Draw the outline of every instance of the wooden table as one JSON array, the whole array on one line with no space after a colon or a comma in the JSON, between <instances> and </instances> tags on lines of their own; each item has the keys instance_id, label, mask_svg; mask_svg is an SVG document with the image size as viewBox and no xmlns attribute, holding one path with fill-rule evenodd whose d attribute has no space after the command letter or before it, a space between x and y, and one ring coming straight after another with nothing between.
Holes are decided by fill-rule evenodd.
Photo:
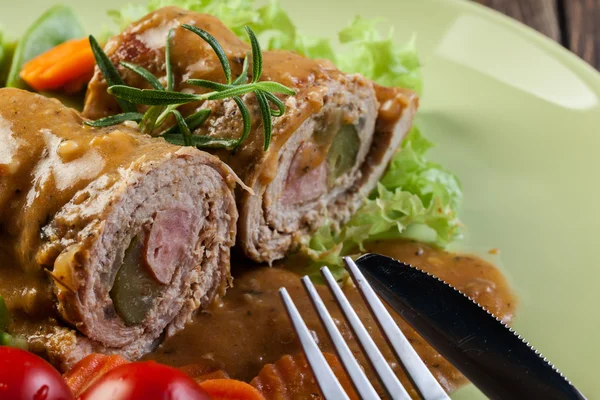
<instances>
[{"instance_id":1,"label":"wooden table","mask_svg":"<svg viewBox=\"0 0 600 400\"><path fill-rule=\"evenodd\" d=\"M596 68L600 70L600 0L474 0L495 9L528 25L555 40L578 55Z\"/></svg>"}]
</instances>

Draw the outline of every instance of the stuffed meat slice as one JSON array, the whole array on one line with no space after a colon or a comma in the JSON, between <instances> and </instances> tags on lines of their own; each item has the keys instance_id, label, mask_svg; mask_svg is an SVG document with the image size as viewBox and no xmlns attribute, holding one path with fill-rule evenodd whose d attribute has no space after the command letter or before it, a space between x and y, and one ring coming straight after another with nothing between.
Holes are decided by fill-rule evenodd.
<instances>
[{"instance_id":1,"label":"stuffed meat slice","mask_svg":"<svg viewBox=\"0 0 600 400\"><path fill-rule=\"evenodd\" d=\"M56 101L16 89L0 89L0 230L2 262L0 266L0 291L19 320L30 321L45 317L44 329L21 331L59 363L66 367L91 351L121 354L131 359L138 358L184 326L195 310L206 306L218 295L223 293L229 281L230 247L234 244L237 216L232 188L238 177L216 157L192 148L183 148L141 134L123 125L100 129L85 126L79 114ZM48 326L48 310L52 310L57 326Z\"/></svg>"}]
</instances>

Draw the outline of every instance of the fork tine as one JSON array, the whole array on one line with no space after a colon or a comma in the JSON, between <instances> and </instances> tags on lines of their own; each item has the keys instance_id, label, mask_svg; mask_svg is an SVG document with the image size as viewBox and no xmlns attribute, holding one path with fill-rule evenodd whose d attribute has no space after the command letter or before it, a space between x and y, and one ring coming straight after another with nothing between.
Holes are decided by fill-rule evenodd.
<instances>
[{"instance_id":1,"label":"fork tine","mask_svg":"<svg viewBox=\"0 0 600 400\"><path fill-rule=\"evenodd\" d=\"M326 399L332 399L349 400L348 396L330 367L303 320L288 292L285 288L281 288L279 292L294 328L299 338L309 365L310 365L316 380L323 394Z\"/></svg>"},{"instance_id":2,"label":"fork tine","mask_svg":"<svg viewBox=\"0 0 600 400\"><path fill-rule=\"evenodd\" d=\"M323 266L321 272L325 279L337 302L350 325L357 339L370 362L391 399L410 399L409 395L398 379L385 359L377 347L359 318L328 268Z\"/></svg>"},{"instance_id":3,"label":"fork tine","mask_svg":"<svg viewBox=\"0 0 600 400\"><path fill-rule=\"evenodd\" d=\"M401 361L409 376L424 399L450 399L450 398L426 366L402 332L355 263L350 257L344 257L344 261L354 282L371 310L383 332L395 353L397 358Z\"/></svg>"},{"instance_id":4,"label":"fork tine","mask_svg":"<svg viewBox=\"0 0 600 400\"><path fill-rule=\"evenodd\" d=\"M361 399L377 399L379 396L369 381L344 339L327 309L316 289L308 276L303 276L302 281L309 296L328 334L347 373Z\"/></svg>"}]
</instances>

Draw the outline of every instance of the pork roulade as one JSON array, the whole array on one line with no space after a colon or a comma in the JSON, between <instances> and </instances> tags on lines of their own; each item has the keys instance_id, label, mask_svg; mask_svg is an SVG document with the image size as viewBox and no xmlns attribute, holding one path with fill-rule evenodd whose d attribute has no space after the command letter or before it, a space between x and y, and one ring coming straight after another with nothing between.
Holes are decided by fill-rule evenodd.
<instances>
[{"instance_id":1,"label":"pork roulade","mask_svg":"<svg viewBox=\"0 0 600 400\"><path fill-rule=\"evenodd\" d=\"M51 304L57 318L76 330L44 328L49 356L65 367L90 352L116 353L135 359L150 351L162 340L182 328L195 310L205 306L224 291L229 281L230 248L235 240L237 215L232 188L238 177L216 157L189 147L183 148L140 134L134 129L121 125L101 129L84 126L84 119L75 111L62 106L58 101L16 89L0 89L0 233L3 261L0 267L1 293L17 315L22 312L32 315ZM17 286L14 291L6 289L11 281ZM39 342L40 331L30 336ZM23 293L30 297L24 307Z\"/></svg>"},{"instance_id":2,"label":"pork roulade","mask_svg":"<svg viewBox=\"0 0 600 400\"><path fill-rule=\"evenodd\" d=\"M417 94L407 90L381 87L357 74L344 74L327 60L312 60L288 51L264 51L262 80L276 81L296 90L296 96L280 98L285 101L286 111L283 117L273 119L273 140L267 151L263 151L264 139L259 109L254 94L245 95L244 100L253 115L253 127L249 137L236 152L217 150L213 152L229 165L253 191L236 193L240 215L238 240L247 256L258 262L270 262L282 258L326 222L338 225L345 222L359 207L382 175L391 157L410 128L418 105ZM179 26L183 24L194 25L212 34L222 45L230 61L234 74L240 74L250 46L225 27L217 18L172 7L167 7L149 14L109 41L105 50L128 85L140 88L151 88L140 76L120 65L119 61L127 61L143 67L165 82L165 40L170 29L174 29L171 39L171 61L175 78L175 89L179 91L203 91L186 83L189 78L225 82L222 68L212 49L201 38ZM227 138L238 138L242 131L242 121L235 102L230 99L180 107L184 114L190 114L200 108L211 108L209 120L195 130L196 134ZM119 105L107 91L106 83L98 69L88 88L84 112L87 117L95 119L118 113Z\"/></svg>"}]
</instances>

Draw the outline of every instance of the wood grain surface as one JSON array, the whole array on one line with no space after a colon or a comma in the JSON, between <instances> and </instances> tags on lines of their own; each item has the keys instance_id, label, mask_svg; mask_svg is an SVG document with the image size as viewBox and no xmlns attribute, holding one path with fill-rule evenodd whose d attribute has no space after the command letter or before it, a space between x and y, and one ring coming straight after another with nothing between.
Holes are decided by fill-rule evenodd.
<instances>
[{"instance_id":1,"label":"wood grain surface","mask_svg":"<svg viewBox=\"0 0 600 400\"><path fill-rule=\"evenodd\" d=\"M565 5L564 9L567 25L568 47L574 52L600 70L600 0L564 0Z\"/></svg>"},{"instance_id":2,"label":"wood grain surface","mask_svg":"<svg viewBox=\"0 0 600 400\"><path fill-rule=\"evenodd\" d=\"M600 70L600 0L474 0L516 19L555 40L578 55L596 68Z\"/></svg>"}]
</instances>

